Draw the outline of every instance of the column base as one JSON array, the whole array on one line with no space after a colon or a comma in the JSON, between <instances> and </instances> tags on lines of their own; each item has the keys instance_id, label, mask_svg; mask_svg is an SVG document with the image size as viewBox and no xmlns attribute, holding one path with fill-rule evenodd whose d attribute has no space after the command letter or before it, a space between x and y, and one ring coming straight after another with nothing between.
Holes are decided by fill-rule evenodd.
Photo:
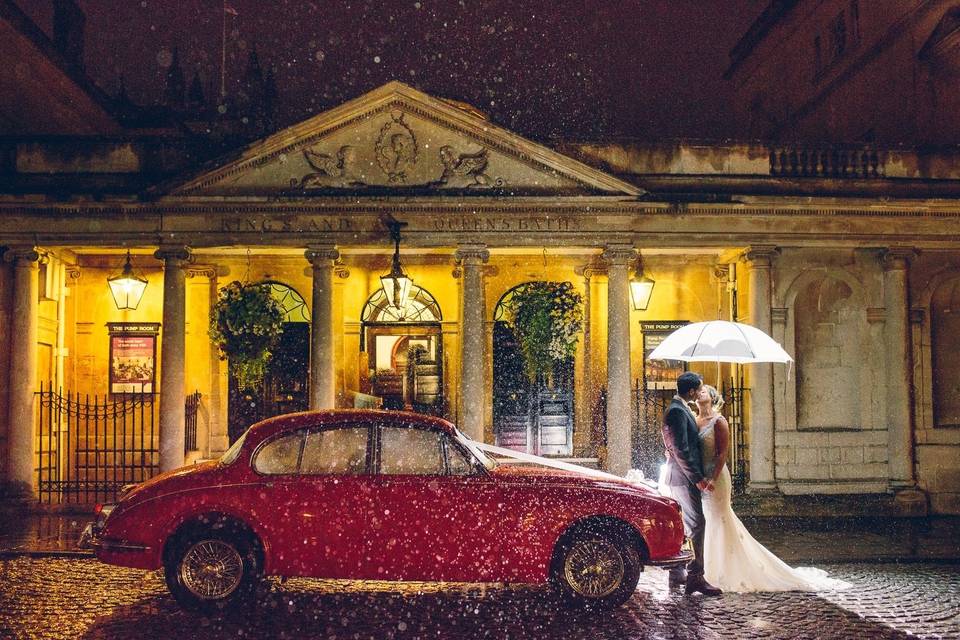
<instances>
[{"instance_id":1,"label":"column base","mask_svg":"<svg viewBox=\"0 0 960 640\"><path fill-rule=\"evenodd\" d=\"M918 488L911 482L909 487L897 489L893 483L891 483L891 490L895 493L894 500L894 504L901 515L910 517L925 516L929 514L929 501L926 493Z\"/></svg>"},{"instance_id":2,"label":"column base","mask_svg":"<svg viewBox=\"0 0 960 640\"><path fill-rule=\"evenodd\" d=\"M751 481L747 487L747 493L754 495L776 495L780 493L775 482L771 481Z\"/></svg>"},{"instance_id":3,"label":"column base","mask_svg":"<svg viewBox=\"0 0 960 640\"><path fill-rule=\"evenodd\" d=\"M16 481L0 481L0 504L13 507L26 507L37 501L37 497L32 486L27 483Z\"/></svg>"}]
</instances>

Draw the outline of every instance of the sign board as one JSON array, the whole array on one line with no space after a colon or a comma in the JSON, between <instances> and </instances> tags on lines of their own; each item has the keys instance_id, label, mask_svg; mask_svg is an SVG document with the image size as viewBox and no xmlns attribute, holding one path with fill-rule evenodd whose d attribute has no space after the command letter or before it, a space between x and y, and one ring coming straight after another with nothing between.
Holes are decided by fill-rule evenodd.
<instances>
[{"instance_id":1,"label":"sign board","mask_svg":"<svg viewBox=\"0 0 960 640\"><path fill-rule=\"evenodd\" d=\"M669 335L676 330L688 324L690 321L644 321L640 323L643 337L643 348L644 362L643 373L645 390L657 390L661 389L672 390L676 389L676 378L687 369L687 363L677 360L648 360L649 355Z\"/></svg>"},{"instance_id":2,"label":"sign board","mask_svg":"<svg viewBox=\"0 0 960 640\"><path fill-rule=\"evenodd\" d=\"M108 323L110 346L109 377L110 393L151 393L155 392L156 354L157 336L159 332L160 323Z\"/></svg>"}]
</instances>

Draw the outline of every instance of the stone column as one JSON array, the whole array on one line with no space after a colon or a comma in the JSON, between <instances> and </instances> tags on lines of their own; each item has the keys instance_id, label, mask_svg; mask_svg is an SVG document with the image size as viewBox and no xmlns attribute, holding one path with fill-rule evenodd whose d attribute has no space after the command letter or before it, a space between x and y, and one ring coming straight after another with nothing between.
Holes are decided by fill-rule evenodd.
<instances>
[{"instance_id":1,"label":"stone column","mask_svg":"<svg viewBox=\"0 0 960 640\"><path fill-rule=\"evenodd\" d=\"M749 422L750 462L750 478L749 491L753 493L777 490L774 473L775 457L774 451L775 443L772 363L749 364L751 375ZM750 324L771 336L772 329L771 296L772 285L771 272L772 259L777 249L772 246L752 246L743 254L750 266L748 276L749 314Z\"/></svg>"},{"instance_id":2,"label":"stone column","mask_svg":"<svg viewBox=\"0 0 960 640\"><path fill-rule=\"evenodd\" d=\"M339 251L332 245L310 245L304 254L312 267L311 353L310 362L310 410L332 409L335 405L335 386L336 376L334 352L333 285L334 262L340 257Z\"/></svg>"},{"instance_id":3,"label":"stone column","mask_svg":"<svg viewBox=\"0 0 960 640\"><path fill-rule=\"evenodd\" d=\"M889 472L891 487L896 490L914 487L911 406L911 365L908 287L908 261L916 252L910 248L890 248L883 253L883 283L886 314L884 333L887 357L886 376L886 410L888 437Z\"/></svg>"},{"instance_id":4,"label":"stone column","mask_svg":"<svg viewBox=\"0 0 960 640\"><path fill-rule=\"evenodd\" d=\"M462 284L461 370L460 374L461 418L461 426L465 434L478 441L483 441L484 437L485 351L484 346L485 340L484 321L485 317L484 300L483 266L490 256L484 244L458 246L455 256L462 266Z\"/></svg>"},{"instance_id":5,"label":"stone column","mask_svg":"<svg viewBox=\"0 0 960 640\"><path fill-rule=\"evenodd\" d=\"M33 493L35 482L34 470L35 440L34 390L37 374L38 289L38 268L39 254L34 247L11 247L4 255L4 259L14 264L12 325L11 329L8 424L9 442L7 471L11 490L26 497Z\"/></svg>"},{"instance_id":6,"label":"stone column","mask_svg":"<svg viewBox=\"0 0 960 640\"><path fill-rule=\"evenodd\" d=\"M185 265L190 257L190 251L185 245L161 246L153 255L164 262L162 327L161 340L160 404L159 451L161 473L184 465L185 420L184 410L185 396Z\"/></svg>"},{"instance_id":7,"label":"stone column","mask_svg":"<svg viewBox=\"0 0 960 640\"><path fill-rule=\"evenodd\" d=\"M632 466L632 430L631 389L630 291L629 278L630 265L636 258L636 251L631 245L608 245L602 255L608 266L607 318L608 322L607 349L607 413L606 420L607 442L607 464L609 472L625 476Z\"/></svg>"}]
</instances>

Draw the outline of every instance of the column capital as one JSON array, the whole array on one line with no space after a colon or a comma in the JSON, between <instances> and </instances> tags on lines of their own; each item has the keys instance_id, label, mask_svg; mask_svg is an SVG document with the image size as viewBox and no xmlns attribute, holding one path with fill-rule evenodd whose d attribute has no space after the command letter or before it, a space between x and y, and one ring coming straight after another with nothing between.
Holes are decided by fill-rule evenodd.
<instances>
[{"instance_id":1,"label":"column capital","mask_svg":"<svg viewBox=\"0 0 960 640\"><path fill-rule=\"evenodd\" d=\"M455 260L464 264L480 265L487 262L489 258L489 252L486 244L464 244L458 246L454 254Z\"/></svg>"},{"instance_id":2,"label":"column capital","mask_svg":"<svg viewBox=\"0 0 960 640\"><path fill-rule=\"evenodd\" d=\"M601 255L602 259L611 266L629 266L630 263L635 260L637 256L637 252L633 245L627 244L608 244Z\"/></svg>"},{"instance_id":3,"label":"column capital","mask_svg":"<svg viewBox=\"0 0 960 640\"><path fill-rule=\"evenodd\" d=\"M885 270L903 270L907 269L910 261L918 254L917 250L911 247L901 246L893 246L883 250L881 254L881 260Z\"/></svg>"},{"instance_id":4,"label":"column capital","mask_svg":"<svg viewBox=\"0 0 960 640\"><path fill-rule=\"evenodd\" d=\"M772 307L771 310L771 321L775 323L783 324L787 322L789 309L785 307Z\"/></svg>"},{"instance_id":5,"label":"column capital","mask_svg":"<svg viewBox=\"0 0 960 640\"><path fill-rule=\"evenodd\" d=\"M587 281L591 280L594 276L607 274L606 266L592 263L580 266L574 268L574 273L582 277Z\"/></svg>"},{"instance_id":6,"label":"column capital","mask_svg":"<svg viewBox=\"0 0 960 640\"><path fill-rule=\"evenodd\" d=\"M926 316L926 310L922 308L911 308L909 311L909 322L912 324L916 324L921 325L924 323Z\"/></svg>"},{"instance_id":7,"label":"column capital","mask_svg":"<svg viewBox=\"0 0 960 640\"><path fill-rule=\"evenodd\" d=\"M198 265L192 264L184 270L187 278L203 277L211 279L215 279L218 274L215 266L211 265Z\"/></svg>"},{"instance_id":8,"label":"column capital","mask_svg":"<svg viewBox=\"0 0 960 640\"><path fill-rule=\"evenodd\" d=\"M307 261L311 263L316 268L327 266L332 266L333 263L340 258L340 253L336 246L331 244L316 245L308 245L304 255Z\"/></svg>"},{"instance_id":9,"label":"column capital","mask_svg":"<svg viewBox=\"0 0 960 640\"><path fill-rule=\"evenodd\" d=\"M11 246L7 247L3 254L4 261L14 263L38 263L40 260L40 252L33 246L26 245L22 246Z\"/></svg>"},{"instance_id":10,"label":"column capital","mask_svg":"<svg viewBox=\"0 0 960 640\"><path fill-rule=\"evenodd\" d=\"M773 259L779 252L779 248L774 245L751 245L744 249L742 253L743 259L750 263L752 268L769 268Z\"/></svg>"},{"instance_id":11,"label":"column capital","mask_svg":"<svg viewBox=\"0 0 960 640\"><path fill-rule=\"evenodd\" d=\"M191 259L191 252L190 248L184 245L160 245L154 253L155 258L162 261L166 264L170 264L174 266L181 267Z\"/></svg>"}]
</instances>

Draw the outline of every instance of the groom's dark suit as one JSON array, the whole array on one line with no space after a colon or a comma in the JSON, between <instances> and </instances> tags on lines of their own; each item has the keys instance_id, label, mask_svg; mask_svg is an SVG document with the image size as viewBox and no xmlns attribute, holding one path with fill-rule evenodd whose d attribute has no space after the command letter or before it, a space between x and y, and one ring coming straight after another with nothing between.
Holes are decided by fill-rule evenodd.
<instances>
[{"instance_id":1,"label":"groom's dark suit","mask_svg":"<svg viewBox=\"0 0 960 640\"><path fill-rule=\"evenodd\" d=\"M701 454L701 447L695 418L690 410L679 396L675 396L664 414L663 437L668 456L667 460L666 483L670 486L672 496L681 504L685 528L692 540L696 557L687 565L688 579L702 579L704 571L703 559L704 529L705 524L701 501L701 493L696 484L705 478ZM682 568L671 570L671 579L675 582L682 580Z\"/></svg>"}]
</instances>

